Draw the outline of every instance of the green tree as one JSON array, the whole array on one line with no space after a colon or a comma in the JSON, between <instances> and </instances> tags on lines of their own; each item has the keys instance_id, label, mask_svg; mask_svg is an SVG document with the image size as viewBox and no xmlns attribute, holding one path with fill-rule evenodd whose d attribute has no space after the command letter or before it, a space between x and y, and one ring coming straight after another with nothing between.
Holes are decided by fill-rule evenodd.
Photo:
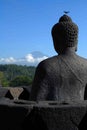
<instances>
[{"instance_id":1,"label":"green tree","mask_svg":"<svg viewBox=\"0 0 87 130\"><path fill-rule=\"evenodd\" d=\"M9 85L13 87L20 86L30 86L28 85L32 84L32 79L30 77L26 76L18 76L16 77L12 80L11 80Z\"/></svg>"},{"instance_id":2,"label":"green tree","mask_svg":"<svg viewBox=\"0 0 87 130\"><path fill-rule=\"evenodd\" d=\"M31 80L33 80L36 68L37 67L32 66L28 66L24 65L25 66L21 65L12 64L8 64L2 65L1 63L0 68L0 85L5 86L3 87L8 86L17 86L17 85L21 86L22 83L23 85L23 81L24 79L23 78L25 75L25 79L26 79L24 84L26 85L27 84L31 84L29 83L33 81ZM19 82L14 80L20 80L20 81L19 85L18 83ZM16 77L18 78L20 79L16 79ZM19 77L22 76L23 76L23 77ZM16 83L14 82L18 82Z\"/></svg>"},{"instance_id":3,"label":"green tree","mask_svg":"<svg viewBox=\"0 0 87 130\"><path fill-rule=\"evenodd\" d=\"M9 83L6 78L3 72L1 70L0 72L0 86L6 87L9 86Z\"/></svg>"}]
</instances>

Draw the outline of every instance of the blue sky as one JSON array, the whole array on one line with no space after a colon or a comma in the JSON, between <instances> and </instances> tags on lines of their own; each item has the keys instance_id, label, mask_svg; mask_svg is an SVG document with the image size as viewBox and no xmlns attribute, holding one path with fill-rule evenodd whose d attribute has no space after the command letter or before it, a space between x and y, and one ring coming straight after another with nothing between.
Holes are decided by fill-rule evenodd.
<instances>
[{"instance_id":1,"label":"blue sky","mask_svg":"<svg viewBox=\"0 0 87 130\"><path fill-rule=\"evenodd\" d=\"M58 22L59 18L64 14L63 12L64 10L69 11L70 11L69 15L76 24L78 25L79 29L78 49L78 51L77 53L81 56L87 58L87 0L0 0L0 47L0 58L10 58L8 57L15 58L19 58L19 59L25 56L25 57L30 55L29 54L34 51L39 51L49 56L52 56L56 54L56 53L53 47L53 43L51 35L51 29L53 25L57 22Z\"/></svg>"}]
</instances>

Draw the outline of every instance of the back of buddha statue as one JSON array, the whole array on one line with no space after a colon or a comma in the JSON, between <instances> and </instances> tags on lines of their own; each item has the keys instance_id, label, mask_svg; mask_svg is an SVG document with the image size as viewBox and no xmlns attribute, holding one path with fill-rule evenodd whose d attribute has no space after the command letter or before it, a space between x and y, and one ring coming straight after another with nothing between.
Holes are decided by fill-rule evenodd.
<instances>
[{"instance_id":1,"label":"back of buddha statue","mask_svg":"<svg viewBox=\"0 0 87 130\"><path fill-rule=\"evenodd\" d=\"M64 102L75 101L84 100L84 94L85 88L87 84L87 60L83 58L82 58L76 54L78 39L78 27L72 20L69 16L65 15L64 15L59 19L59 23L55 24L52 29L52 35L54 46L55 49L58 54L58 55L47 59L41 62L37 67L33 83L30 98L30 100L56 100L60 102Z\"/></svg>"},{"instance_id":2,"label":"back of buddha statue","mask_svg":"<svg viewBox=\"0 0 87 130\"><path fill-rule=\"evenodd\" d=\"M60 102L65 101L75 101L84 100L84 94L85 88L87 84L87 60L84 59L74 54L70 54L69 56L65 55L61 55L57 56L58 62L55 66L56 70L56 71L52 73L55 73L55 75L53 76L51 84L53 84L54 88L53 88L55 91L55 100L62 101ZM52 75L54 74L49 74ZM54 85L53 83L54 81Z\"/></svg>"}]
</instances>

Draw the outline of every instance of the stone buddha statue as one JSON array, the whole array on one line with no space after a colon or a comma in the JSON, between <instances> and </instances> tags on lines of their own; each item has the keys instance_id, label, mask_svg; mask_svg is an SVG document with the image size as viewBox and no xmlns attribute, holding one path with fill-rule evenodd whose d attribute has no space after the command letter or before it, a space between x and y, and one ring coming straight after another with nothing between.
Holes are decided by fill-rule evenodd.
<instances>
[{"instance_id":1,"label":"stone buddha statue","mask_svg":"<svg viewBox=\"0 0 87 130\"><path fill-rule=\"evenodd\" d=\"M55 56L54 56L40 62L37 67L31 91L30 100L38 101L53 100L61 102L65 102L78 101L84 100L84 92L87 85L87 61L85 58L81 57L76 54L78 42L78 26L74 23L70 17L65 14L59 19L59 20L52 28L52 32L51 30L55 51L59 54Z\"/></svg>"}]
</instances>

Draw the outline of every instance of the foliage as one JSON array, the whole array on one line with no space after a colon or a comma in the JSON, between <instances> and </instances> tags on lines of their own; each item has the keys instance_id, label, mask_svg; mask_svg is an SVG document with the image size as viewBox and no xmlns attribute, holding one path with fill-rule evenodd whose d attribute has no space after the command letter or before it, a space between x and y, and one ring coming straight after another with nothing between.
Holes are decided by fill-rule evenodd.
<instances>
[{"instance_id":1,"label":"foliage","mask_svg":"<svg viewBox=\"0 0 87 130\"><path fill-rule=\"evenodd\" d=\"M18 76L12 80L9 85L14 87L19 86L28 86L32 83L32 79L30 77L26 76Z\"/></svg>"},{"instance_id":2,"label":"foliage","mask_svg":"<svg viewBox=\"0 0 87 130\"><path fill-rule=\"evenodd\" d=\"M8 82L5 77L4 73L1 71L0 72L0 86L8 86L9 83Z\"/></svg>"},{"instance_id":3,"label":"foliage","mask_svg":"<svg viewBox=\"0 0 87 130\"><path fill-rule=\"evenodd\" d=\"M32 83L34 77L35 71L36 68L33 66L25 66L27 65L21 66L23 65L8 64L9 65L5 64L7 65L0 65L0 85L5 86L14 86L18 85L19 86L24 85L28 85Z\"/></svg>"}]
</instances>

